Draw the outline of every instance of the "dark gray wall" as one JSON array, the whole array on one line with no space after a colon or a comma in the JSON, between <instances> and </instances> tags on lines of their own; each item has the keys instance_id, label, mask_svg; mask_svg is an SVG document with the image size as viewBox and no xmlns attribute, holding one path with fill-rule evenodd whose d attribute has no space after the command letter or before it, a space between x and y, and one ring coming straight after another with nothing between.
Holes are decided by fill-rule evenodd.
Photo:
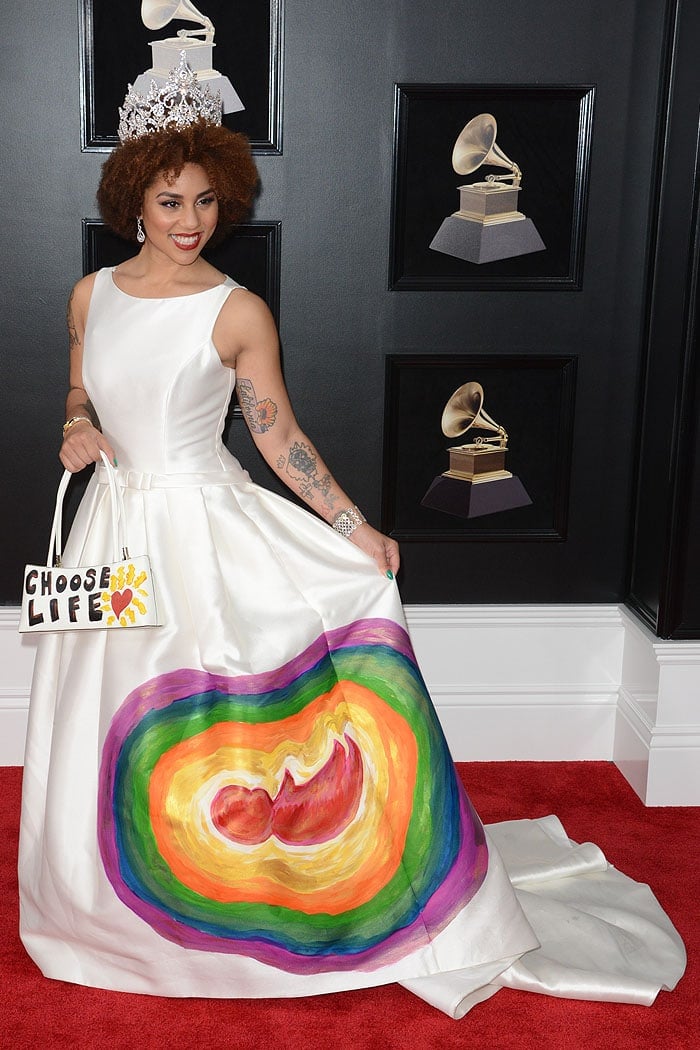
<instances>
[{"instance_id":1,"label":"dark gray wall","mask_svg":"<svg viewBox=\"0 0 700 1050\"><path fill-rule=\"evenodd\" d=\"M578 354L577 401L568 538L565 543L404 543L403 596L408 601L612 601L623 597L628 540L645 269L645 247L665 9L663 0L580 0L483 3L467 0L286 0L283 156L259 158L263 189L256 217L282 220L281 325L286 376L299 417L344 485L371 518L379 519L385 353L508 353ZM389 292L387 288L394 82L593 84L597 86L583 289L578 292ZM63 318L69 287L81 273L80 219L96 215L94 197L102 156L80 153L77 13L73 3L61 4L62 18L47 19L46 0L25 0L20 9L4 0L0 6L5 42L1 81L2 164L2 361L3 520L1 600L16 602L22 563L42 556L59 468L56 459L67 363ZM260 480L267 476L244 436L241 456ZM123 3L124 17L139 18L140 4Z\"/></svg>"}]
</instances>

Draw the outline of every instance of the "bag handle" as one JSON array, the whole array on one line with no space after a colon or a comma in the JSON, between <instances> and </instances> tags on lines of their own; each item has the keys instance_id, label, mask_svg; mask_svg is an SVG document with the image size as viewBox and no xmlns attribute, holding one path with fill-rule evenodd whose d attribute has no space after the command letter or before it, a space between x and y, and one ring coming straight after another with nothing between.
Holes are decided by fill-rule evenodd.
<instances>
[{"instance_id":1,"label":"bag handle","mask_svg":"<svg viewBox=\"0 0 700 1050\"><path fill-rule=\"evenodd\" d=\"M125 559L129 556L124 537L125 521L125 511L121 487L117 484L115 470L103 450L99 451L106 470L110 491L112 518L113 561L117 562ZM59 483L47 557L47 566L60 566L62 554L62 512L65 495L72 473L66 469Z\"/></svg>"}]
</instances>

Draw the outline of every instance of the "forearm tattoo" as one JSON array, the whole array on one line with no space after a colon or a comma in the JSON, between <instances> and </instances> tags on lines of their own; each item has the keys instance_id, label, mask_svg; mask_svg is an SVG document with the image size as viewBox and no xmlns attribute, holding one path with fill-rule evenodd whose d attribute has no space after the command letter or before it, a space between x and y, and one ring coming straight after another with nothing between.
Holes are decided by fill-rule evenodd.
<instances>
[{"instance_id":1,"label":"forearm tattoo","mask_svg":"<svg viewBox=\"0 0 700 1050\"><path fill-rule=\"evenodd\" d=\"M80 345L80 340L74 318L72 304L74 296L74 290L72 290L68 301L67 308L66 320L69 338L69 350L73 350L75 347Z\"/></svg>"},{"instance_id":2,"label":"forearm tattoo","mask_svg":"<svg viewBox=\"0 0 700 1050\"><path fill-rule=\"evenodd\" d=\"M252 433L259 434L269 431L274 425L277 415L277 406L269 397L258 401L252 382L248 379L237 379L236 384L236 390L238 401L247 423Z\"/></svg>"},{"instance_id":3,"label":"forearm tattoo","mask_svg":"<svg viewBox=\"0 0 700 1050\"><path fill-rule=\"evenodd\" d=\"M289 449L286 466L286 472L297 484L300 495L310 502L314 502L316 495L320 495L322 503L329 511L333 509L338 497L331 492L332 482L331 474L327 473L319 477L317 456L313 447L304 443L295 442Z\"/></svg>"}]
</instances>

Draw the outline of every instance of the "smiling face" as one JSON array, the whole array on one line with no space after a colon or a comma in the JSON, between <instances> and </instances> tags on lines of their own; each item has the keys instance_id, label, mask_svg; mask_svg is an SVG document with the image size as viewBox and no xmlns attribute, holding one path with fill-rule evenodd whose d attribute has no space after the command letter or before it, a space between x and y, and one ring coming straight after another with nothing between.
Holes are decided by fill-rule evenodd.
<instances>
[{"instance_id":1,"label":"smiling face","mask_svg":"<svg viewBox=\"0 0 700 1050\"><path fill-rule=\"evenodd\" d=\"M218 217L218 202L204 169L198 165L186 163L177 179L169 182L162 173L146 190L143 204L142 217L147 239L143 249L163 254L170 260L183 265L188 265L196 261L205 245L212 236L216 228Z\"/></svg>"}]
</instances>

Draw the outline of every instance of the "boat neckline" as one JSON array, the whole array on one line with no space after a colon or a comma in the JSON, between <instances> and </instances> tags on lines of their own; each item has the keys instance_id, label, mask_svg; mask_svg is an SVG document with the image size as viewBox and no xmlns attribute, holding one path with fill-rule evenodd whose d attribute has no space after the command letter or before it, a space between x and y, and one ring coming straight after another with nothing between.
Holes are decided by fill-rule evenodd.
<instances>
[{"instance_id":1,"label":"boat neckline","mask_svg":"<svg viewBox=\"0 0 700 1050\"><path fill-rule=\"evenodd\" d=\"M177 296L165 296L157 297L135 296L123 290L115 281L115 273L116 267L110 268L110 277L112 285L118 292L128 298L140 301L149 301L153 302L192 298L199 295L205 294L228 284L231 279L226 275L223 282L205 289L199 291Z\"/></svg>"}]
</instances>

